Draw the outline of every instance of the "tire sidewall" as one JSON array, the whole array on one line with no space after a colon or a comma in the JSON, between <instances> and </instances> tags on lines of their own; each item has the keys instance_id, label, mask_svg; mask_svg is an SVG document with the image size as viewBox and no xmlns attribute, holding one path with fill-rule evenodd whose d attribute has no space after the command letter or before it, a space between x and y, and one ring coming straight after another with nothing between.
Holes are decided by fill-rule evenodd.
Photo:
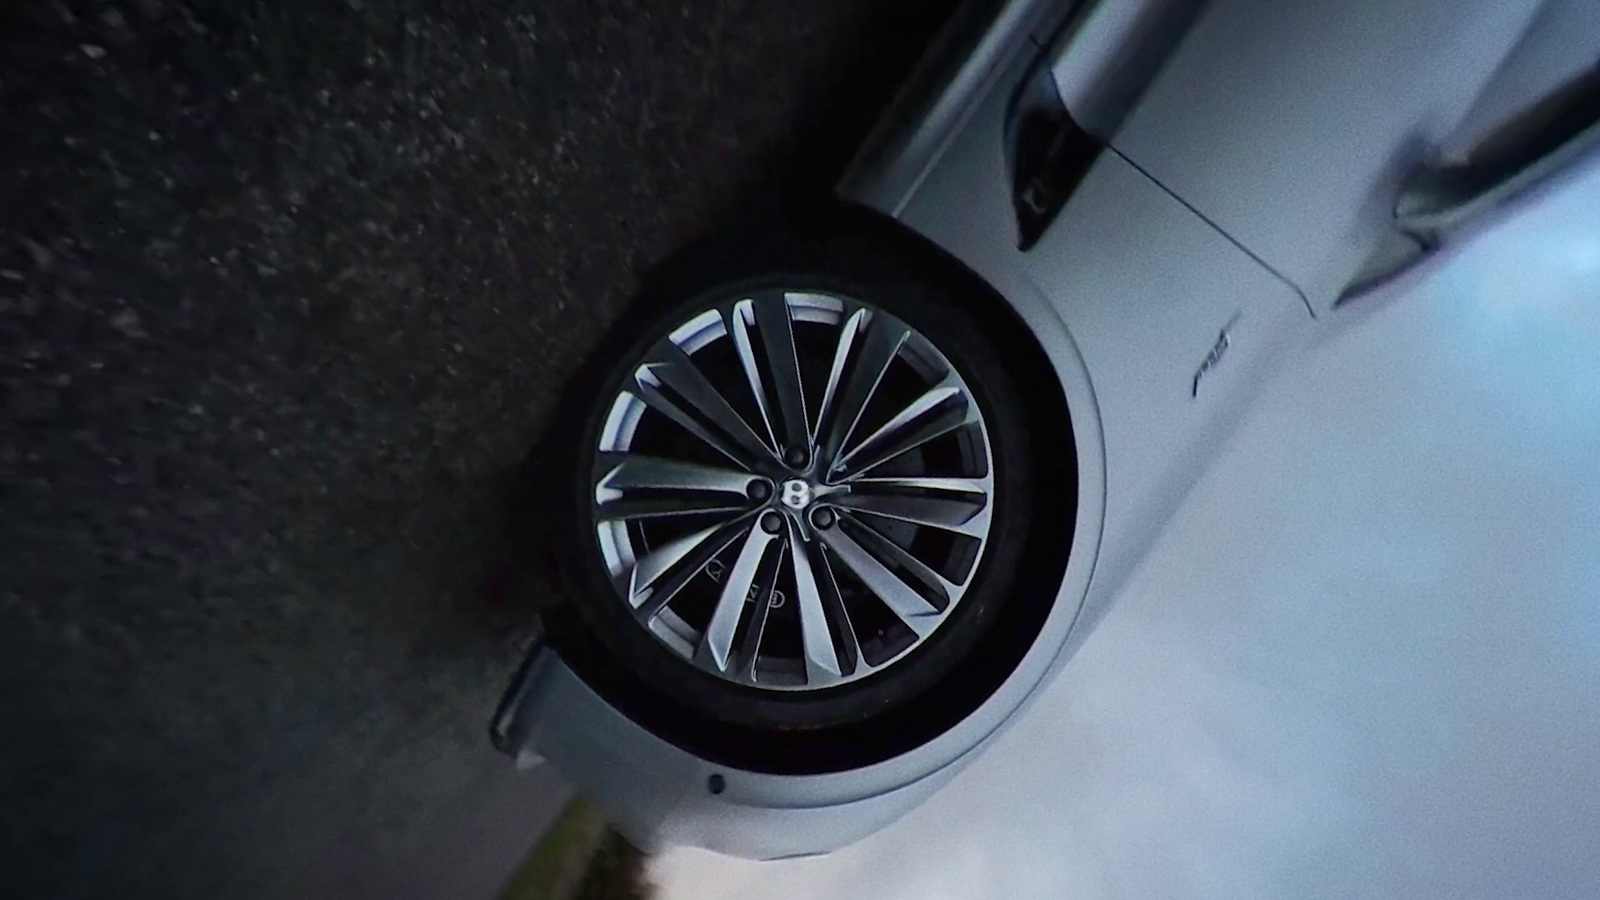
<instances>
[{"instance_id":1,"label":"tire sidewall","mask_svg":"<svg viewBox=\"0 0 1600 900\"><path fill-rule=\"evenodd\" d=\"M680 716L688 729L698 720L765 732L820 732L860 724L930 699L930 688L960 665L1005 607L1032 514L1028 485L1035 461L1013 381L979 325L928 278L891 259L869 253L848 242L779 240L706 259L694 257L651 284L594 357L569 394L568 414L558 419L551 439L558 451L542 476L571 487L555 510L550 536L565 597L556 611L552 637L604 672L621 705L647 709L655 723L672 723ZM937 346L965 380L985 420L994 475L990 534L971 584L948 618L920 645L880 673L833 688L814 691L767 691L730 682L698 669L642 628L610 582L592 522L592 476L600 431L614 399L651 346L693 314L737 295L771 288L832 294L865 302L901 319Z\"/></svg>"}]
</instances>

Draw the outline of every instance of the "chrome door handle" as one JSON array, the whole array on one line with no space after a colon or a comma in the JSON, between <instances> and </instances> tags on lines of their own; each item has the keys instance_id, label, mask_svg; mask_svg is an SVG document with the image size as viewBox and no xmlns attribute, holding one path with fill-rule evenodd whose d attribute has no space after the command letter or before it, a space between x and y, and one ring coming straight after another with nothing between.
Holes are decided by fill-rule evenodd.
<instances>
[{"instance_id":1,"label":"chrome door handle","mask_svg":"<svg viewBox=\"0 0 1600 900\"><path fill-rule=\"evenodd\" d=\"M1338 298L1335 307L1367 295L1430 256L1451 234L1481 215L1498 208L1545 181L1600 146L1600 65L1596 65L1563 85L1479 143L1461 163L1429 165L1404 182L1393 207L1394 230L1388 232Z\"/></svg>"},{"instance_id":2,"label":"chrome door handle","mask_svg":"<svg viewBox=\"0 0 1600 900\"><path fill-rule=\"evenodd\" d=\"M1399 229L1419 238L1436 237L1489 210L1499 206L1550 177L1600 144L1600 64L1569 82L1482 142L1463 163L1425 168L1405 185L1395 202L1394 215Z\"/></svg>"}]
</instances>

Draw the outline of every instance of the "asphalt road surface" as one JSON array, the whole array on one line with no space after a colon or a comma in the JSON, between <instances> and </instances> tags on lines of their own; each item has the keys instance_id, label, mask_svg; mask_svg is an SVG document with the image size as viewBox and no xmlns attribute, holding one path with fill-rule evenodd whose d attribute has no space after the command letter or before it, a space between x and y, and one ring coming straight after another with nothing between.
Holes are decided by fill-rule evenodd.
<instances>
[{"instance_id":1,"label":"asphalt road surface","mask_svg":"<svg viewBox=\"0 0 1600 900\"><path fill-rule=\"evenodd\" d=\"M783 213L822 192L949 4L898 0L552 0L548 1L246 0L219 3L54 1L7 4L0 14L0 742L0 894L10 897L472 896L495 865L512 865L566 793L548 773L517 779L486 747L485 720L530 631L527 598L544 586L508 575L521 548L506 539L522 459L548 430L559 387L623 306L643 269L726 220Z\"/></svg>"}]
</instances>

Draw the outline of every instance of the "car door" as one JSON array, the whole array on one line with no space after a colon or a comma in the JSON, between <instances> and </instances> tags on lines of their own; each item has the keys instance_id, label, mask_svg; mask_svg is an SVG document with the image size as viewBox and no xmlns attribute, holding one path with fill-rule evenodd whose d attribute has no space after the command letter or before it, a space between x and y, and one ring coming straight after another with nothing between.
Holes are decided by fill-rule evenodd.
<instances>
[{"instance_id":1,"label":"car door","mask_svg":"<svg viewBox=\"0 0 1600 900\"><path fill-rule=\"evenodd\" d=\"M1538 64L1559 42L1562 25L1593 18L1594 0L1423 0L1303 3L1278 0L1215 0L1206 7L1110 142L1118 153L1211 222L1264 264L1300 289L1316 313L1330 308L1393 228L1395 199L1405 181L1442 154L1482 98L1504 111L1531 87L1558 76L1560 67ZM1488 90L1501 72L1526 70L1494 92ZM1572 59L1583 41L1569 39L1560 51Z\"/></svg>"},{"instance_id":2,"label":"car door","mask_svg":"<svg viewBox=\"0 0 1600 900\"><path fill-rule=\"evenodd\" d=\"M1166 27L1166 16L1187 17L1172 0L1130 4L1108 2L1048 5L1055 16L1000 15L999 21L1035 21L1030 37L1007 42L1007 52L979 77L950 79L948 92L962 97L929 105L962 110L936 139L884 142L900 151L857 168L841 190L845 196L883 211L965 264L1007 300L1055 364L1071 413L1077 452L1063 461L1078 468L1080 493L1066 587L1058 604L1077 641L1086 635L1262 385L1286 348L1299 345L1314 322L1297 290L1103 142L1169 43L1181 37L1182 27ZM1038 643L1049 651L1059 638L1048 623ZM906 162L919 145L936 150ZM904 179L883 177L904 169L911 173ZM1074 578L1090 570L1093 582Z\"/></svg>"}]
</instances>

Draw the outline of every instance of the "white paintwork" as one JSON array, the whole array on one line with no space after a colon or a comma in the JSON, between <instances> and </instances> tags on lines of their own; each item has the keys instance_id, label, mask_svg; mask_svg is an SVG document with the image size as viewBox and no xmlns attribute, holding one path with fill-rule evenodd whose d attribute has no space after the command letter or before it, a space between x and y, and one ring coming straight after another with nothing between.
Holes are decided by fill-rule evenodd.
<instances>
[{"instance_id":1,"label":"white paintwork","mask_svg":"<svg viewBox=\"0 0 1600 900\"><path fill-rule=\"evenodd\" d=\"M1010 678L970 717L921 748L861 770L790 778L729 770L687 754L621 715L556 659L543 667L525 708L537 751L576 782L640 845L687 844L760 859L828 851L876 830L917 805L998 737L1082 642L1275 368L1316 335L1312 308L1321 311L1369 250L1400 174L1457 123L1518 40L1539 4L1529 0L1461 6L1443 1L1305 4L1262 0L1216 0L1160 76L1035 249L1018 252L1002 139L1006 106L1038 52L1024 37L1002 52L987 40L981 62L937 102L940 128L917 130L916 153L854 170L841 189L845 196L889 214L952 254L988 281L1039 339L1069 401L1078 448L1080 492L1064 582L1038 638ZM1000 22L1050 21L1049 3L1012 2ZM720 796L706 790L713 773L726 779ZM1227 328L1227 352L1217 359L1220 333ZM1193 376L1211 358L1197 391Z\"/></svg>"},{"instance_id":2,"label":"white paintwork","mask_svg":"<svg viewBox=\"0 0 1600 900\"><path fill-rule=\"evenodd\" d=\"M1285 340L1308 329L1312 319L1296 294L1215 230L1114 154L1103 155L1035 249L1018 251L1000 141L1009 92L995 91L983 102L902 211L901 221L953 253L1020 308L1045 301L1028 322L1037 332L1045 316L1071 337L1070 342L1041 341L1048 355L1081 357L1096 405L1072 407L1076 427L1094 413L1102 434L1102 447L1086 447L1080 436L1079 451L1099 454L1105 474L1105 509L1094 511L1104 527L1085 622L1098 620L1121 578L1142 553L1218 445L1239 410ZM1230 321L1231 350L1192 397L1193 377ZM1074 548L1069 567L1086 563ZM1083 598L1063 595L1062 603L1082 604Z\"/></svg>"},{"instance_id":3,"label":"white paintwork","mask_svg":"<svg viewBox=\"0 0 1600 900\"><path fill-rule=\"evenodd\" d=\"M1145 84L1146 78L1139 70L1150 69L1155 54L1165 55L1167 42L1161 36L1181 26L1185 6L1192 6L1192 0L1124 0L1086 4L1051 43L1049 74L1058 94L1077 126L1105 140L1114 133Z\"/></svg>"},{"instance_id":4,"label":"white paintwork","mask_svg":"<svg viewBox=\"0 0 1600 900\"><path fill-rule=\"evenodd\" d=\"M1130 900L1252 900L1263 898L1591 900L1600 896L1600 766L1600 470L1600 157L1581 174L1383 298L1369 321L1287 369L1264 396L1134 576L1107 621L1017 726L920 809L873 837L827 858L758 865L683 849L650 866L662 900Z\"/></svg>"},{"instance_id":5,"label":"white paintwork","mask_svg":"<svg viewBox=\"0 0 1600 900\"><path fill-rule=\"evenodd\" d=\"M1446 158L1458 158L1492 131L1538 100L1600 62L1600 3L1595 0L1547 0L1514 49L1479 96L1466 120L1447 140L1441 150Z\"/></svg>"},{"instance_id":6,"label":"white paintwork","mask_svg":"<svg viewBox=\"0 0 1600 900\"><path fill-rule=\"evenodd\" d=\"M904 208L903 221L957 254L1003 293L1045 346L1071 405L1079 447L1080 500L1066 578L1039 638L1011 676L975 714L924 747L866 769L823 776L777 777L707 765L623 718L561 666L549 666L552 696L535 731L538 751L596 797L629 836L648 846L676 842L761 858L827 850L850 843L919 804L1022 708L1053 668L1062 664L1081 609L1096 620L1236 416L1236 412L1272 357L1263 350L1312 321L1297 295L1205 223L1112 154L1102 160L1037 249L1027 257L1016 249L1000 143L1008 90L991 90ZM1233 348L1191 397L1192 376L1230 319ZM1175 255L1168 266L1130 267L1151 246L1169 246ZM706 777L722 773L728 788L719 798L708 795ZM1112 471L1106 463L1118 453L1128 461ZM1093 343L1080 351L1079 328ZM1018 55L1016 78L1029 60Z\"/></svg>"},{"instance_id":7,"label":"white paintwork","mask_svg":"<svg viewBox=\"0 0 1600 900\"><path fill-rule=\"evenodd\" d=\"M1112 141L1116 149L1295 284L1322 310L1329 306L1388 229L1397 187L1455 130L1538 11L1540 0L1408 0L1401 2L1286 2L1281 0L1213 0Z\"/></svg>"},{"instance_id":8,"label":"white paintwork","mask_svg":"<svg viewBox=\"0 0 1600 900\"><path fill-rule=\"evenodd\" d=\"M903 766L888 765L861 772L808 778L779 777L740 772L708 763L648 733L600 697L553 655L539 677L539 689L524 707L540 753L607 815L608 819L642 849L653 850L672 845L708 847L750 858L769 859L816 853L843 847L883 827L926 799L959 768L937 764L919 776ZM727 786L720 796L707 790L710 775L721 774Z\"/></svg>"}]
</instances>

